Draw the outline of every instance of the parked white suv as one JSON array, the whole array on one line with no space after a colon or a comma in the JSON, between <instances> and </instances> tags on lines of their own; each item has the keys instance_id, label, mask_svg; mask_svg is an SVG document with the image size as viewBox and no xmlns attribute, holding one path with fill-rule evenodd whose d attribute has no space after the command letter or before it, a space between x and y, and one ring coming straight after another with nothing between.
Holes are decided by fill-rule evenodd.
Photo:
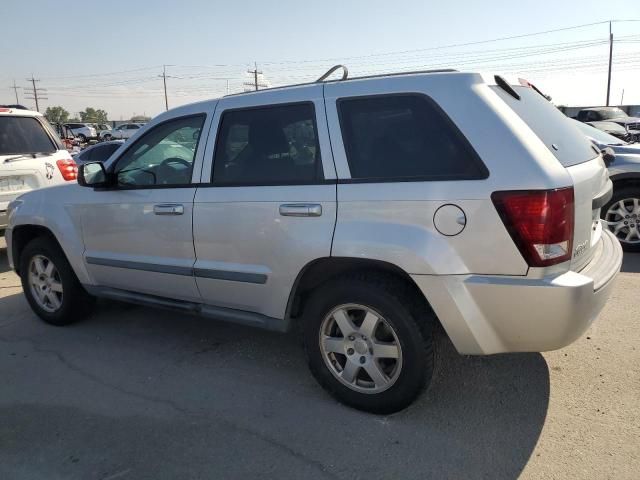
<instances>
[{"instance_id":1,"label":"parked white suv","mask_svg":"<svg viewBox=\"0 0 640 480\"><path fill-rule=\"evenodd\" d=\"M556 350L576 340L598 315L609 295L623 256L619 243L601 224L598 214L611 195L611 184L600 153L567 119L532 87L470 73L419 73L310 84L237 95L180 107L160 115L110 157L107 163L86 163L79 167L79 184L30 193L11 206L8 239L11 266L20 274L25 294L34 311L47 322L61 326L88 315L95 296L165 307L279 331L300 327L312 373L331 394L351 406L374 412L392 412L407 406L430 380L433 369L433 326L439 321L460 354Z\"/></svg>"},{"instance_id":2,"label":"parked white suv","mask_svg":"<svg viewBox=\"0 0 640 480\"><path fill-rule=\"evenodd\" d=\"M121 125L111 130L106 130L100 131L99 135L101 140L109 141L115 139L127 139L134 135L141 127L142 129L143 124L130 123Z\"/></svg>"},{"instance_id":3,"label":"parked white suv","mask_svg":"<svg viewBox=\"0 0 640 480\"><path fill-rule=\"evenodd\" d=\"M64 125L70 129L73 133L82 143L86 143L88 140L97 138L97 130L93 126L82 123L68 123Z\"/></svg>"},{"instance_id":4,"label":"parked white suv","mask_svg":"<svg viewBox=\"0 0 640 480\"><path fill-rule=\"evenodd\" d=\"M40 188L75 181L77 172L75 163L52 128L40 113L23 109L0 107L0 233L4 231L7 224L7 209L9 203L23 193Z\"/></svg>"}]
</instances>

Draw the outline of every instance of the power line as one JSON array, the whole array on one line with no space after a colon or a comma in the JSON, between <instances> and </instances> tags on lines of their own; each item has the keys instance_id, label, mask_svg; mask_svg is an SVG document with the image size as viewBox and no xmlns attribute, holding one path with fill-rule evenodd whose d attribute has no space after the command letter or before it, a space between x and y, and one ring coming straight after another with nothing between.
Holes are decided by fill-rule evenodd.
<instances>
[{"instance_id":1,"label":"power line","mask_svg":"<svg viewBox=\"0 0 640 480\"><path fill-rule=\"evenodd\" d=\"M46 89L36 87L36 82L40 82L40 79L35 79L33 76L29 79L25 80L32 82L32 93L30 93L33 97L25 97L26 99L35 100L36 109L39 113L39 100L45 100L49 98L43 97L41 92L46 92Z\"/></svg>"},{"instance_id":2,"label":"power line","mask_svg":"<svg viewBox=\"0 0 640 480\"><path fill-rule=\"evenodd\" d=\"M429 51L467 46L478 45L502 41L524 38L570 30L611 23L636 22L640 22L640 19L620 19L616 20L607 20L543 31L495 38L491 39L461 43L444 45L425 48L400 51L395 51L357 56L345 57L338 57L312 60L284 61L265 61L261 63L264 65L284 64L297 63L310 63L317 62L346 60L379 56L396 55L408 53Z\"/></svg>"},{"instance_id":3,"label":"power line","mask_svg":"<svg viewBox=\"0 0 640 480\"><path fill-rule=\"evenodd\" d=\"M253 86L256 92L260 87L268 89L269 85L263 82L259 82L259 76L263 75L263 72L258 70L257 63L254 63L254 70L247 70L247 73L253 75L254 79L253 83L249 82L246 82L243 84L250 87Z\"/></svg>"},{"instance_id":4,"label":"power line","mask_svg":"<svg viewBox=\"0 0 640 480\"><path fill-rule=\"evenodd\" d=\"M18 88L16 84L15 79L13 81L13 86L9 86L9 88L13 89L15 94L16 102L16 104L19 104L18 92Z\"/></svg>"}]
</instances>

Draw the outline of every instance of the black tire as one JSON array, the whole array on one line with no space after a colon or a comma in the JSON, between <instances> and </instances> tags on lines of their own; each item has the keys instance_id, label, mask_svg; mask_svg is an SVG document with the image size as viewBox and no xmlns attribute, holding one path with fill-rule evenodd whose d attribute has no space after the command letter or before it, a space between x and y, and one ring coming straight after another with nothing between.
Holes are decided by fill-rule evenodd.
<instances>
[{"instance_id":1,"label":"black tire","mask_svg":"<svg viewBox=\"0 0 640 480\"><path fill-rule=\"evenodd\" d=\"M389 414L402 410L412 403L431 380L434 362L433 345L433 335L434 315L424 300L412 292L404 282L395 278L375 275L359 275L342 277L321 286L313 294L305 306L302 321L302 332L309 368L320 385L339 401L354 408L377 414ZM350 388L337 379L325 363L320 346L320 331L324 320L334 308L346 304L358 304L369 308L380 314L393 329L400 344L402 355L402 368L394 383L387 389L378 393L361 393Z\"/></svg>"},{"instance_id":2,"label":"black tire","mask_svg":"<svg viewBox=\"0 0 640 480\"><path fill-rule=\"evenodd\" d=\"M63 326L79 321L91 314L96 299L88 294L79 282L63 252L54 240L47 237L38 237L28 243L21 254L19 262L22 287L26 298L33 311L45 322L52 325ZM60 307L52 312L45 310L34 297L29 280L29 269L32 259L39 255L45 257L53 263L58 273L63 292Z\"/></svg>"},{"instance_id":3,"label":"black tire","mask_svg":"<svg viewBox=\"0 0 640 480\"><path fill-rule=\"evenodd\" d=\"M102 137L103 139L103 141L110 141L112 139L112 135L108 134L106 134Z\"/></svg>"},{"instance_id":4,"label":"black tire","mask_svg":"<svg viewBox=\"0 0 640 480\"><path fill-rule=\"evenodd\" d=\"M87 137L83 134L78 134L78 137L81 143L86 143L87 139Z\"/></svg>"},{"instance_id":5,"label":"black tire","mask_svg":"<svg viewBox=\"0 0 640 480\"><path fill-rule=\"evenodd\" d=\"M618 188L614 183L614 191L611 199L601 210L601 218L607 221L607 213L609 209L621 200L630 199L638 199L640 202L640 186L636 187L632 186L625 186ZM618 238L624 251L629 252L640 252L640 241L633 243L626 242L623 237L625 232L623 231ZM628 221L640 221L640 217L634 217L636 218L631 217ZM630 216L634 214L633 212L629 212ZM613 234L613 229L611 229L611 230ZM640 228L636 226L639 230Z\"/></svg>"}]
</instances>

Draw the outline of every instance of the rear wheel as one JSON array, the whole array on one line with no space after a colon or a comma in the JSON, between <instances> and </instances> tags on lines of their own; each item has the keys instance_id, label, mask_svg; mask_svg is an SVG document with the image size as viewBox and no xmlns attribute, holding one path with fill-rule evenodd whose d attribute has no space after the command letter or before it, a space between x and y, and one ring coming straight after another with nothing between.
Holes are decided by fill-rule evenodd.
<instances>
[{"instance_id":1,"label":"rear wheel","mask_svg":"<svg viewBox=\"0 0 640 480\"><path fill-rule=\"evenodd\" d=\"M60 247L50 239L45 237L39 237L28 243L20 257L20 272L22 285L25 296L33 311L43 320L47 323L60 326L70 324L83 318L90 314L95 300L86 292L79 282Z\"/></svg>"},{"instance_id":2,"label":"rear wheel","mask_svg":"<svg viewBox=\"0 0 640 480\"><path fill-rule=\"evenodd\" d=\"M602 217L605 221L610 231L617 237L625 251L636 252L640 251L640 188L636 188L628 186L617 189L614 186L614 192L612 198L608 204L603 207L602 212Z\"/></svg>"},{"instance_id":3,"label":"rear wheel","mask_svg":"<svg viewBox=\"0 0 640 480\"><path fill-rule=\"evenodd\" d=\"M79 139L81 143L86 143L87 139L87 137L83 134L78 134L78 139Z\"/></svg>"},{"instance_id":4,"label":"rear wheel","mask_svg":"<svg viewBox=\"0 0 640 480\"><path fill-rule=\"evenodd\" d=\"M106 134L103 136L103 140L106 141L110 141L112 139L112 135L110 134Z\"/></svg>"},{"instance_id":5,"label":"rear wheel","mask_svg":"<svg viewBox=\"0 0 640 480\"><path fill-rule=\"evenodd\" d=\"M355 408L371 412L384 414L396 412L408 406L419 394L431 379L433 367L432 331L433 319L397 282L367 279L363 277L347 277L318 289L308 303L304 313L303 334L309 366L315 378L332 395L340 401Z\"/></svg>"}]
</instances>

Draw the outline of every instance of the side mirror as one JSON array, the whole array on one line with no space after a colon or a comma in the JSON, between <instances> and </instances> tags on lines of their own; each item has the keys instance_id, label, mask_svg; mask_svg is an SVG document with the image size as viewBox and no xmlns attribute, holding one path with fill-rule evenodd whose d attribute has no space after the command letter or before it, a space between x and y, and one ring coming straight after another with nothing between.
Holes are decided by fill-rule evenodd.
<instances>
[{"instance_id":1,"label":"side mirror","mask_svg":"<svg viewBox=\"0 0 640 480\"><path fill-rule=\"evenodd\" d=\"M615 161L615 153L613 149L609 147L607 147L601 150L601 151L605 164L607 167Z\"/></svg>"},{"instance_id":2,"label":"side mirror","mask_svg":"<svg viewBox=\"0 0 640 480\"><path fill-rule=\"evenodd\" d=\"M108 175L102 162L91 162L80 164L78 168L78 175L77 180L79 185L86 187L90 187L95 188L108 186Z\"/></svg>"}]
</instances>

